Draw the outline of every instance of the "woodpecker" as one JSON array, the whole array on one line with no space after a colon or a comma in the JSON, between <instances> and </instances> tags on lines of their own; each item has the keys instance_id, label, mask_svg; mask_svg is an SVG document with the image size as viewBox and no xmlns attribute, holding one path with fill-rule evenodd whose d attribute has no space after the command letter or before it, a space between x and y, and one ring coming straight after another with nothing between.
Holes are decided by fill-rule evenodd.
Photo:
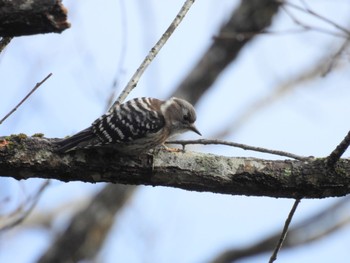
<instances>
[{"instance_id":1,"label":"woodpecker","mask_svg":"<svg viewBox=\"0 0 350 263\"><path fill-rule=\"evenodd\" d=\"M196 115L194 107L188 101L174 97L164 101L158 99L142 97L133 99L121 104L117 105L111 110L94 121L91 126L68 138L56 142L58 152L67 152L80 149L98 147L110 147L123 154L132 155L138 155L164 143L169 137L189 131L192 131L201 135L194 123L196 120Z\"/></svg>"}]
</instances>

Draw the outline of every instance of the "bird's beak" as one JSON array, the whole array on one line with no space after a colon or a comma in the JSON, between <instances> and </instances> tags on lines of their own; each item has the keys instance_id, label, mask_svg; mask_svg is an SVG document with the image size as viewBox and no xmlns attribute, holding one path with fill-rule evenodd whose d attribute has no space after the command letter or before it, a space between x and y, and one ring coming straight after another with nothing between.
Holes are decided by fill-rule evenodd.
<instances>
[{"instance_id":1,"label":"bird's beak","mask_svg":"<svg viewBox=\"0 0 350 263\"><path fill-rule=\"evenodd\" d=\"M195 126L194 124L191 124L189 127L190 130L198 134L198 135L202 136L202 135L199 131Z\"/></svg>"}]
</instances>

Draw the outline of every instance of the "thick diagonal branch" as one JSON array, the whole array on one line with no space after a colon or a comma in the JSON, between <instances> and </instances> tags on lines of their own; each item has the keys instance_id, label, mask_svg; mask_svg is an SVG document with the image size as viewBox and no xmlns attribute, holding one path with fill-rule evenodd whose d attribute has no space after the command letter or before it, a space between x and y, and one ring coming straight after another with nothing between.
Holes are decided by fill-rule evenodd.
<instances>
[{"instance_id":1,"label":"thick diagonal branch","mask_svg":"<svg viewBox=\"0 0 350 263\"><path fill-rule=\"evenodd\" d=\"M267 160L251 158L233 158L209 154L189 152L181 153L172 153L161 151L152 155L146 155L133 158L119 156L115 153L104 150L91 150L59 155L52 151L52 146L49 139L11 137L7 139L8 145L0 147L0 176L8 176L19 180L37 177L42 178L51 178L67 182L71 181L94 182L106 182L139 185L166 186L196 191L205 191L224 194L298 198L323 198L333 196L342 196L350 193L350 160L346 159L339 160L337 169L329 169L325 159L312 159L307 161L275 160Z\"/></svg>"},{"instance_id":2,"label":"thick diagonal branch","mask_svg":"<svg viewBox=\"0 0 350 263\"><path fill-rule=\"evenodd\" d=\"M173 96L184 98L194 104L198 101L201 96L216 80L223 71L237 56L241 50L246 44L270 25L273 17L277 13L279 5L275 0L242 0L238 8L233 11L230 18L222 27L215 38L212 44L176 90Z\"/></svg>"},{"instance_id":3,"label":"thick diagonal branch","mask_svg":"<svg viewBox=\"0 0 350 263\"><path fill-rule=\"evenodd\" d=\"M102 191L97 194L88 207L78 213L74 217L66 231L59 237L55 240L53 244L38 261L39 263L54 262L78 262L82 260L94 258L102 245L108 232L113 224L115 213L125 204L127 199L132 193L133 187L129 187L120 185L107 185Z\"/></svg>"}]
</instances>

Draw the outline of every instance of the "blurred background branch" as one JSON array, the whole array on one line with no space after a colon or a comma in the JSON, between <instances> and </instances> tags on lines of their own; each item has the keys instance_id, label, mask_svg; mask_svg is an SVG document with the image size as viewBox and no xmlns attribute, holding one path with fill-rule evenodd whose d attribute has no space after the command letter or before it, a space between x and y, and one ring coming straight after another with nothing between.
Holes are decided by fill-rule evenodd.
<instances>
[{"instance_id":1,"label":"blurred background branch","mask_svg":"<svg viewBox=\"0 0 350 263\"><path fill-rule=\"evenodd\" d=\"M200 98L213 84L227 67L231 63L236 59L240 51L247 43L251 41L270 25L274 16L278 12L279 3L273 0L245 0L240 2L239 6L233 10L228 20L219 30L212 44L205 52L194 67L183 80L172 95L172 96L184 98L194 104L196 104ZM229 38L225 37L230 34ZM252 31L255 34L251 35Z\"/></svg>"},{"instance_id":2,"label":"blurred background branch","mask_svg":"<svg viewBox=\"0 0 350 263\"><path fill-rule=\"evenodd\" d=\"M291 249L291 248L318 241L339 230L350 223L350 215L349 210L350 202L350 197L344 197L325 209L322 210L294 225L289 230L283 245L282 250ZM231 263L240 260L256 256L262 253L266 253L273 250L280 237L280 230L279 230L256 242L243 248L232 248L224 251L208 262L215 263Z\"/></svg>"},{"instance_id":3,"label":"blurred background branch","mask_svg":"<svg viewBox=\"0 0 350 263\"><path fill-rule=\"evenodd\" d=\"M103 244L107 234L115 221L115 214L125 206L135 187L109 184L93 198L88 206L73 217L67 229L55 239L53 243L37 262L43 263L60 262L77 262L83 260L93 260Z\"/></svg>"}]
</instances>

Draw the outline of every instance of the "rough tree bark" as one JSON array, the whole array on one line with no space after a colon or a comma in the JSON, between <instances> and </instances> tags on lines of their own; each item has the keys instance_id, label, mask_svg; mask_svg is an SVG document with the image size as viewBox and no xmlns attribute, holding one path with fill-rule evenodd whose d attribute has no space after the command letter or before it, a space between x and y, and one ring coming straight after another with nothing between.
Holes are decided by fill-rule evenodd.
<instances>
[{"instance_id":1,"label":"rough tree bark","mask_svg":"<svg viewBox=\"0 0 350 263\"><path fill-rule=\"evenodd\" d=\"M136 185L169 186L189 190L238 195L279 197L292 198L322 198L334 196L343 196L350 193L350 159L341 159L334 168L328 167L325 159L311 158L307 161L279 160L267 160L251 158L234 158L194 152L172 153L161 150L152 154L132 158L118 155L114 152L94 149L74 152L67 154L58 154L53 151L50 139L20 136L13 136L6 139L5 146L0 147L0 176L8 176L19 180L37 177L55 179L67 182L72 181L78 181L95 183L100 182L106 182Z\"/></svg>"},{"instance_id":2,"label":"rough tree bark","mask_svg":"<svg viewBox=\"0 0 350 263\"><path fill-rule=\"evenodd\" d=\"M67 20L67 11L62 4L60 0L14 0L8 1L4 0L0 0L0 36L5 37L10 37L46 33L59 33L70 27L70 25Z\"/></svg>"}]
</instances>

